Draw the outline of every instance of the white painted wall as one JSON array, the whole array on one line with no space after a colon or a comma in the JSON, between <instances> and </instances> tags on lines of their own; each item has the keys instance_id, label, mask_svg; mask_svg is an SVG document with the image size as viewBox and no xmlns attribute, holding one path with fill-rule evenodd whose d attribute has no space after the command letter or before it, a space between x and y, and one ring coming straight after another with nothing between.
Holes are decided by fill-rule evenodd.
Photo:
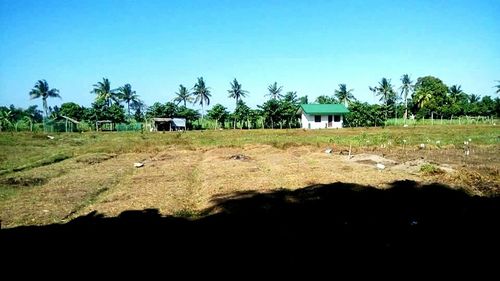
<instances>
[{"instance_id":1,"label":"white painted wall","mask_svg":"<svg viewBox=\"0 0 500 281\"><path fill-rule=\"evenodd\" d=\"M340 122L336 122L332 121L332 126L328 128L328 115L322 115L321 118L321 122L315 122L315 118L314 115L309 115L302 112L301 120L302 126L302 128L309 129L315 129L336 128L342 128L343 124L343 117L344 116L340 115Z\"/></svg>"}]
</instances>

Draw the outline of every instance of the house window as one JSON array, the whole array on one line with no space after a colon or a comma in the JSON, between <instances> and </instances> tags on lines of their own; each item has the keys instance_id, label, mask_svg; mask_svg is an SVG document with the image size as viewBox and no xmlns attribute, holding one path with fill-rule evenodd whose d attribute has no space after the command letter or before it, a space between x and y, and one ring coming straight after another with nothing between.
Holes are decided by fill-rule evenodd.
<instances>
[{"instance_id":1,"label":"house window","mask_svg":"<svg viewBox=\"0 0 500 281\"><path fill-rule=\"evenodd\" d=\"M340 119L341 121L340 115L334 115L334 122L340 122Z\"/></svg>"},{"instance_id":2,"label":"house window","mask_svg":"<svg viewBox=\"0 0 500 281\"><path fill-rule=\"evenodd\" d=\"M313 116L315 117L315 122L317 123L321 122L321 115L317 115Z\"/></svg>"}]
</instances>

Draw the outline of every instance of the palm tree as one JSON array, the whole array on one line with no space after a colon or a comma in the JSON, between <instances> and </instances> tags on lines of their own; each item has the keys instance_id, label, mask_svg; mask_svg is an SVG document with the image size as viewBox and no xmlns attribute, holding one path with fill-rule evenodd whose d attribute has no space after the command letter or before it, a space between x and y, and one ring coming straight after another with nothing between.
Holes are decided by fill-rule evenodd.
<instances>
[{"instance_id":1,"label":"palm tree","mask_svg":"<svg viewBox=\"0 0 500 281\"><path fill-rule=\"evenodd\" d=\"M464 93L462 90L460 85L453 85L449 88L450 98L453 103L454 103L458 101Z\"/></svg>"},{"instance_id":2,"label":"palm tree","mask_svg":"<svg viewBox=\"0 0 500 281\"><path fill-rule=\"evenodd\" d=\"M426 103L431 100L432 96L432 92L422 90L418 92L418 96L416 98L417 105L419 109L423 108Z\"/></svg>"},{"instance_id":3,"label":"palm tree","mask_svg":"<svg viewBox=\"0 0 500 281\"><path fill-rule=\"evenodd\" d=\"M413 90L414 86L412 85L413 81L412 82L408 74L404 74L401 78L401 80L402 84L400 88L401 90L401 97L403 97L405 104L405 112L404 116L405 122L408 117L408 109L407 102L408 94Z\"/></svg>"},{"instance_id":4,"label":"palm tree","mask_svg":"<svg viewBox=\"0 0 500 281\"><path fill-rule=\"evenodd\" d=\"M110 83L108 79L103 77L103 81L93 85L94 89L90 92L96 94L96 100L103 100L108 107L111 106L111 100L117 102L116 90L111 90Z\"/></svg>"},{"instance_id":5,"label":"palm tree","mask_svg":"<svg viewBox=\"0 0 500 281\"><path fill-rule=\"evenodd\" d=\"M235 98L236 102L236 105L238 105L238 101L243 97L245 97L248 92L249 91L243 90L242 89L242 85L237 82L236 78L230 83L231 87L231 89L227 91L230 95L227 97L231 98Z\"/></svg>"},{"instance_id":6,"label":"palm tree","mask_svg":"<svg viewBox=\"0 0 500 281\"><path fill-rule=\"evenodd\" d=\"M476 103L480 101L480 96L478 95L472 94L468 96L469 100L469 101L471 104Z\"/></svg>"},{"instance_id":7,"label":"palm tree","mask_svg":"<svg viewBox=\"0 0 500 281\"><path fill-rule=\"evenodd\" d=\"M347 90L346 84L339 84L339 90L335 90L335 95L342 104L343 102L345 106L348 107L348 103L349 104L356 99L355 98L352 93L353 89Z\"/></svg>"},{"instance_id":8,"label":"palm tree","mask_svg":"<svg viewBox=\"0 0 500 281\"><path fill-rule=\"evenodd\" d=\"M497 89L496 92L497 94L500 93L500 84L500 80L495 81L499 83L499 84L498 84L494 87Z\"/></svg>"},{"instance_id":9,"label":"palm tree","mask_svg":"<svg viewBox=\"0 0 500 281\"><path fill-rule=\"evenodd\" d=\"M30 99L42 98L44 111L45 111L45 116L48 117L48 111L47 98L50 97L55 97L62 98L59 94L59 90L54 88L50 90L48 83L44 80L39 80L35 85L33 89L30 91L29 96L30 94Z\"/></svg>"},{"instance_id":10,"label":"palm tree","mask_svg":"<svg viewBox=\"0 0 500 281\"><path fill-rule=\"evenodd\" d=\"M381 96L380 101L384 103L386 108L385 109L385 116L387 121L387 111L388 101L395 97L395 93L392 85L390 81L390 79L382 78L380 82L378 87L369 87L371 91L373 91L375 95L377 95Z\"/></svg>"},{"instance_id":11,"label":"palm tree","mask_svg":"<svg viewBox=\"0 0 500 281\"><path fill-rule=\"evenodd\" d=\"M203 118L203 114L204 104L208 105L210 104L210 100L209 98L211 97L210 92L210 88L206 87L203 77L198 77L198 82L194 85L193 89L193 93L195 97L194 104L198 103L201 105L202 109L201 114L202 112L202 120Z\"/></svg>"},{"instance_id":12,"label":"palm tree","mask_svg":"<svg viewBox=\"0 0 500 281\"><path fill-rule=\"evenodd\" d=\"M124 86L119 88L118 91L119 98L125 102L126 102L128 111L128 115L130 116L130 105L132 102L132 104L138 101L139 96L136 93L136 91L132 91L131 86L130 84L125 84Z\"/></svg>"},{"instance_id":13,"label":"palm tree","mask_svg":"<svg viewBox=\"0 0 500 281\"><path fill-rule=\"evenodd\" d=\"M281 92L283 87L282 86L278 87L277 84L277 82L273 82L275 83L269 85L268 88L269 93L268 96L270 96L271 99L278 99L282 97Z\"/></svg>"},{"instance_id":14,"label":"palm tree","mask_svg":"<svg viewBox=\"0 0 500 281\"><path fill-rule=\"evenodd\" d=\"M178 105L181 102L183 102L185 108L188 101L189 102L191 103L193 99L191 96L191 94L186 87L181 84L179 86L179 91L175 93L178 96L174 98L174 102Z\"/></svg>"}]
</instances>

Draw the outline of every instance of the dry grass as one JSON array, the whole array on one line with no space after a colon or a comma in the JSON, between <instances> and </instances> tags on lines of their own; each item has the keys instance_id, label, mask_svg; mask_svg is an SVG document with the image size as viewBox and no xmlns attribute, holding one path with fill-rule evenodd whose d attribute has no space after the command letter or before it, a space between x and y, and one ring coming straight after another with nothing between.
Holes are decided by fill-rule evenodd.
<instances>
[{"instance_id":1,"label":"dry grass","mask_svg":"<svg viewBox=\"0 0 500 281\"><path fill-rule=\"evenodd\" d=\"M432 138L423 150L417 147L423 136L415 130L411 136L400 136L404 130L399 128L394 130L383 129L362 131L356 129L312 132L299 130L267 131L222 131L155 134L60 134L53 140L21 134L14 146L15 136L7 135L7 139L0 139L0 146L7 148L0 153L1 167L5 172L0 177L0 217L3 227L32 224L45 224L65 221L95 210L108 216L115 216L126 210L158 209L162 214L179 215L191 215L212 206L214 199L239 192L252 191L264 192L277 189L296 189L316 184L342 182L386 188L392 182L406 179L421 182L437 182L469 189L473 194L487 195L500 193L499 183L500 147L490 139L494 132L489 129L485 135L477 135L469 156L465 157L458 137L445 139L433 130L430 134ZM439 167L449 167L450 172L438 175L421 173L420 166L430 162ZM348 149L351 143L354 155L366 153L365 157L348 159L347 155L339 155L340 151ZM375 166L376 162L383 163L388 167L380 172ZM134 168L134 162L144 162L144 168ZM442 139L439 146L431 144L435 139ZM324 153L326 148L333 148L333 154ZM409 139L405 144L401 144L403 137ZM464 134L473 134L468 127Z\"/></svg>"}]
</instances>

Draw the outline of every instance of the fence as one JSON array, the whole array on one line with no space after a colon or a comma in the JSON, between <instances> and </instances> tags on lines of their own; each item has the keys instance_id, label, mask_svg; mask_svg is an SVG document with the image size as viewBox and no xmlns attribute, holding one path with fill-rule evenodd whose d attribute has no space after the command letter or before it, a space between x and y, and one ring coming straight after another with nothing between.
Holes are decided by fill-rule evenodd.
<instances>
[{"instance_id":1,"label":"fence","mask_svg":"<svg viewBox=\"0 0 500 281\"><path fill-rule=\"evenodd\" d=\"M418 119L395 119L393 118L386 121L386 126L401 126L405 124L412 125L458 125L481 124L497 124L499 120L497 117L491 116L459 116L461 117L443 118L432 118L424 119L426 118Z\"/></svg>"}]
</instances>

